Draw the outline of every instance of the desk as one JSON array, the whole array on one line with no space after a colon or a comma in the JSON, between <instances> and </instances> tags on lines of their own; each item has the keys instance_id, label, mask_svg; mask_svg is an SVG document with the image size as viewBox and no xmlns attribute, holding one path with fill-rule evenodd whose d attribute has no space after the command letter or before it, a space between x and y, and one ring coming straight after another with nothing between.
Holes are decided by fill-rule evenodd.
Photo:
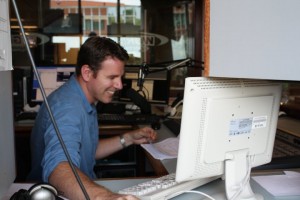
<instances>
[{"instance_id":1,"label":"desk","mask_svg":"<svg viewBox=\"0 0 300 200\"><path fill-rule=\"evenodd\" d=\"M150 179L128 179L126 180L118 180L100 181L96 181L96 183L100 184L106 187L115 192L116 192L121 189L135 185L146 181ZM274 197L271 195L263 188L258 184L254 181L252 179L250 183L254 193L258 193L262 195L264 198L264 200L299 200L300 196L294 196ZM218 193L226 191L225 190L224 186L224 182L220 179L219 179L212 182L197 188L195 190L203 192L210 195ZM173 198L171 199L174 200L178 200L197 199L205 199L204 197L198 194L194 194L186 193ZM267 174L267 172L262 174ZM269 173L273 174L272 172Z\"/></svg>"},{"instance_id":2,"label":"desk","mask_svg":"<svg viewBox=\"0 0 300 200\"><path fill-rule=\"evenodd\" d=\"M121 189L140 183L150 179L142 178L135 178L133 179L128 179L100 180L95 182L102 185L116 192ZM162 161L156 160L152 158L152 160L149 160L153 166L153 168L157 170L157 175L162 175L168 173L174 172L176 168L176 159L164 160ZM213 194L224 190L224 181L218 180L210 183L201 187L197 188L197 190L204 192L208 194ZM253 191L262 194L265 198L265 200L293 200L300 199L300 197L282 197L274 198L268 193L259 185L255 182L251 180L251 184ZM160 130L158 130L158 140L162 140L169 137L175 137L167 128L162 125ZM194 198L200 199L199 195L195 194L183 194L172 199L177 200L196 199ZM268 171L265 170L261 172L255 171L254 174L258 174L259 173L263 175L267 173L274 173L274 170ZM148 158L151 155L147 155Z\"/></svg>"},{"instance_id":3,"label":"desk","mask_svg":"<svg viewBox=\"0 0 300 200\"><path fill-rule=\"evenodd\" d=\"M115 192L121 189L132 186L150 179L140 178L135 178L133 179L126 179L102 180L96 181L96 183L103 185ZM176 168L176 159L164 160L160 161L150 157L152 156L146 153L147 158L151 158L149 160L155 171L158 176L174 172ZM224 181L218 180L196 189L207 193L212 194L217 192L224 191ZM251 180L252 189L256 192L262 194L265 198L265 200L273 199L278 200L293 200L300 199L300 197L288 197L274 198L269 194L255 182ZM158 140L162 140L170 137L174 137L173 133L167 129L163 124L158 132ZM181 200L199 198L199 196L193 196L196 194L184 194L172 199L177 200ZM22 130L31 130L31 127L23 127ZM294 124L300 125L297 120ZM111 128L106 127L108 132ZM267 173L265 170L261 174ZM274 170L271 171L270 173L274 173ZM255 171L255 175L259 172ZM16 127L16 130L21 127ZM296 128L296 130L300 130ZM282 120L279 121L282 122Z\"/></svg>"},{"instance_id":4,"label":"desk","mask_svg":"<svg viewBox=\"0 0 300 200\"><path fill-rule=\"evenodd\" d=\"M126 188L152 179L146 178L135 178L133 179L122 179L106 180L102 180L94 181L98 184L102 185L115 192L116 192L124 188ZM280 197L274 197L271 195L263 188L258 184L254 181L252 179L250 183L254 192L263 195L264 199L265 200L299 200L300 196L292 196L286 197L288 196ZM220 179L219 179L197 188L195 190L203 192L210 195L222 192L224 192L224 183L225 182ZM2 200L8 200L12 194L22 188L24 189L28 189L31 185L32 184L13 184L9 190L7 194ZM186 193L173 198L171 199L173 200L177 200L198 199L203 199L205 198L198 194L194 194ZM258 173L262 175L273 174L274 174L274 171L267 171L269 172ZM281 172L282 171L277 171L276 174ZM254 175L259 175L255 173ZM299 171L299 169L296 170Z\"/></svg>"}]
</instances>

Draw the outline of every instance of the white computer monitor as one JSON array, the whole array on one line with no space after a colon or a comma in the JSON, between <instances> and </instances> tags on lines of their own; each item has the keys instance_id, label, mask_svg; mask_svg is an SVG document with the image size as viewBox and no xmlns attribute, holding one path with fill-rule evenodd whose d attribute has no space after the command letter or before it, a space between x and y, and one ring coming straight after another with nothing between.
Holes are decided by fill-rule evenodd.
<instances>
[{"instance_id":1,"label":"white computer monitor","mask_svg":"<svg viewBox=\"0 0 300 200\"><path fill-rule=\"evenodd\" d=\"M191 77L185 79L185 86L179 145L179 149L176 172L176 180L180 182L188 180L198 179L216 176L221 176L225 178L225 188L226 192L222 195L218 194L218 200L222 196L232 199L234 195L239 197L234 199L259 199L259 195L253 194L249 182L251 168L257 166L262 165L271 161L276 130L281 96L281 83L261 80L197 77Z\"/></svg>"}]
</instances>

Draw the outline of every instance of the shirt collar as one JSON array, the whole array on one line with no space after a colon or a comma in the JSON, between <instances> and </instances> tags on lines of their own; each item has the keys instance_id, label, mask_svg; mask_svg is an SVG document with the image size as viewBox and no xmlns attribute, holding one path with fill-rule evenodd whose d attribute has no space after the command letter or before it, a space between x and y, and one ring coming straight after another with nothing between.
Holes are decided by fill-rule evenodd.
<instances>
[{"instance_id":1,"label":"shirt collar","mask_svg":"<svg viewBox=\"0 0 300 200\"><path fill-rule=\"evenodd\" d=\"M95 106L94 104L90 104L85 95L77 79L76 80L76 76L75 74L71 76L70 81L72 88L76 91L77 91L81 98L83 102L85 108L88 113L90 113L94 111L95 110Z\"/></svg>"}]
</instances>

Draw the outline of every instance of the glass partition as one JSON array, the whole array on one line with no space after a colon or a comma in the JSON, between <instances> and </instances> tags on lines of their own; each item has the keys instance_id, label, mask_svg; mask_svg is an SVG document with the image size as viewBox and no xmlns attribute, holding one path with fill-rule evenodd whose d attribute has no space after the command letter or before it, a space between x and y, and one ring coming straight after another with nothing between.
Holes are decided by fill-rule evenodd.
<instances>
[{"instance_id":1,"label":"glass partition","mask_svg":"<svg viewBox=\"0 0 300 200\"><path fill-rule=\"evenodd\" d=\"M80 0L76 1L60 0L17 0L17 3L26 33L29 39L33 56L37 65L72 65L76 64L77 54L80 46L89 36L94 35L109 37L121 44L127 50L130 55L130 59L127 65L132 68L128 71L136 71L140 65L144 63L148 64L152 68L161 67L160 63L169 63L170 65L179 60L188 58L195 59L195 0L170 0L166 1L150 0ZM13 11L11 11L12 15L11 20L13 55L13 62L14 66L31 66L22 40L17 22ZM167 72L163 76L166 81L161 84L168 87L170 83L177 88L183 89L183 80L188 74L188 66L184 66L177 69ZM149 74L145 78L155 79L155 74ZM162 74L156 76L161 78ZM136 74L132 79L136 79Z\"/></svg>"}]
</instances>

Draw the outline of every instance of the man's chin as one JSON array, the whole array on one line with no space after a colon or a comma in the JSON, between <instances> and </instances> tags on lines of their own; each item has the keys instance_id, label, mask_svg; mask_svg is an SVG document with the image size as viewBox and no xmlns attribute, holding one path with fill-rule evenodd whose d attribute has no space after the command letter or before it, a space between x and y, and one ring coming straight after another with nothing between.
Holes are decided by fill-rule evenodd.
<instances>
[{"instance_id":1,"label":"man's chin","mask_svg":"<svg viewBox=\"0 0 300 200\"><path fill-rule=\"evenodd\" d=\"M99 101L103 102L101 103L107 103L105 104L110 103L111 103L113 99L114 98L106 98Z\"/></svg>"}]
</instances>

